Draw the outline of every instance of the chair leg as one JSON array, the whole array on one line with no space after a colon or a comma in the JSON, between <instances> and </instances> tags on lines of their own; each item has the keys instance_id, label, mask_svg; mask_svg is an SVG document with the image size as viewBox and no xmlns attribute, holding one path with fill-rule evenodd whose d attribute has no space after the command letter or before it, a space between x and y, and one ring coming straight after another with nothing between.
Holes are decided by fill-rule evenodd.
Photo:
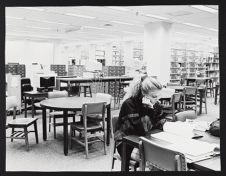
<instances>
[{"instance_id":1,"label":"chair leg","mask_svg":"<svg viewBox=\"0 0 226 176\"><path fill-rule=\"evenodd\" d=\"M34 123L34 128L36 141L37 145L39 143L38 136L37 122L36 120Z\"/></svg>"},{"instance_id":2,"label":"chair leg","mask_svg":"<svg viewBox=\"0 0 226 176\"><path fill-rule=\"evenodd\" d=\"M84 85L84 97L86 97L87 86L86 88Z\"/></svg>"},{"instance_id":3,"label":"chair leg","mask_svg":"<svg viewBox=\"0 0 226 176\"><path fill-rule=\"evenodd\" d=\"M54 135L54 139L56 139L56 128L55 123L56 125L56 120L54 116L53 118L53 123Z\"/></svg>"},{"instance_id":4,"label":"chair leg","mask_svg":"<svg viewBox=\"0 0 226 176\"><path fill-rule=\"evenodd\" d=\"M29 150L29 145L28 138L28 134L27 127L24 127L24 132L25 138L25 142L27 150L28 152Z\"/></svg>"},{"instance_id":5,"label":"chair leg","mask_svg":"<svg viewBox=\"0 0 226 176\"><path fill-rule=\"evenodd\" d=\"M51 116L49 116L49 132L51 132Z\"/></svg>"},{"instance_id":6,"label":"chair leg","mask_svg":"<svg viewBox=\"0 0 226 176\"><path fill-rule=\"evenodd\" d=\"M12 128L12 135L14 132L14 128ZM11 138L11 142L13 142L13 138Z\"/></svg>"},{"instance_id":7,"label":"chair leg","mask_svg":"<svg viewBox=\"0 0 226 176\"><path fill-rule=\"evenodd\" d=\"M91 98L92 96L91 85L90 87L89 85L89 91Z\"/></svg>"},{"instance_id":8,"label":"chair leg","mask_svg":"<svg viewBox=\"0 0 226 176\"><path fill-rule=\"evenodd\" d=\"M88 145L87 132L83 132L86 134L84 134L85 142L85 147L86 159L88 159Z\"/></svg>"},{"instance_id":9,"label":"chair leg","mask_svg":"<svg viewBox=\"0 0 226 176\"><path fill-rule=\"evenodd\" d=\"M72 126L70 126L70 135L69 144L71 150L72 148L72 139L73 133Z\"/></svg>"}]
</instances>

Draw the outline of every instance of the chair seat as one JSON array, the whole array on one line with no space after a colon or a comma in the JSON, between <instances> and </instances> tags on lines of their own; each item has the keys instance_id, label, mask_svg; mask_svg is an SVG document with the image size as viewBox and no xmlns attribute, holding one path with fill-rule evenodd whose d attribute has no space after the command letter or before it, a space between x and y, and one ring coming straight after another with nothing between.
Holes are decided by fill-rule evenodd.
<instances>
[{"instance_id":1,"label":"chair seat","mask_svg":"<svg viewBox=\"0 0 226 176\"><path fill-rule=\"evenodd\" d=\"M28 126L32 124L34 124L32 123L38 119L39 118L18 118L16 119L15 119L11 121L8 123L8 127L14 127L12 126L17 127L21 127Z\"/></svg>"},{"instance_id":2,"label":"chair seat","mask_svg":"<svg viewBox=\"0 0 226 176\"><path fill-rule=\"evenodd\" d=\"M41 108L40 102L36 102L38 103L34 103L34 106L40 108Z\"/></svg>"},{"instance_id":3,"label":"chair seat","mask_svg":"<svg viewBox=\"0 0 226 176\"><path fill-rule=\"evenodd\" d=\"M102 125L100 123L94 122L87 122L87 131L101 130L102 129ZM84 128L83 123L79 122L77 122L73 124L72 123L71 127L76 129L80 131L84 130Z\"/></svg>"}]
</instances>

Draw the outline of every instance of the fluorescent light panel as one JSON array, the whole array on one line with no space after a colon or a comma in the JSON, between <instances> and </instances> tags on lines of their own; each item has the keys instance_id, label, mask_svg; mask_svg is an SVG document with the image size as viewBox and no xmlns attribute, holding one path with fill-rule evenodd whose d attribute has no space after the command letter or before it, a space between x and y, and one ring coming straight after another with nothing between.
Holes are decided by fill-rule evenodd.
<instances>
[{"instance_id":1,"label":"fluorescent light panel","mask_svg":"<svg viewBox=\"0 0 226 176\"><path fill-rule=\"evenodd\" d=\"M69 13L65 13L65 15L78 17L90 19L95 19L97 17L83 15L79 14Z\"/></svg>"},{"instance_id":2,"label":"fluorescent light panel","mask_svg":"<svg viewBox=\"0 0 226 176\"><path fill-rule=\"evenodd\" d=\"M21 8L31 10L40 11L44 11L45 9L34 7L18 7Z\"/></svg>"},{"instance_id":3,"label":"fluorescent light panel","mask_svg":"<svg viewBox=\"0 0 226 176\"><path fill-rule=\"evenodd\" d=\"M129 11L130 9L122 7L116 6L108 6L110 7L106 7L114 10L125 11Z\"/></svg>"},{"instance_id":4,"label":"fluorescent light panel","mask_svg":"<svg viewBox=\"0 0 226 176\"><path fill-rule=\"evenodd\" d=\"M124 22L118 21L111 21L111 22L120 24L129 25L135 25L133 24Z\"/></svg>"},{"instance_id":5,"label":"fluorescent light panel","mask_svg":"<svg viewBox=\"0 0 226 176\"><path fill-rule=\"evenodd\" d=\"M150 14L145 14L145 16L156 18L164 20L168 20L169 18L164 17L156 15Z\"/></svg>"},{"instance_id":6,"label":"fluorescent light panel","mask_svg":"<svg viewBox=\"0 0 226 176\"><path fill-rule=\"evenodd\" d=\"M23 18L19 17L7 16L5 17L7 18L20 20L23 20Z\"/></svg>"},{"instance_id":7,"label":"fluorescent light panel","mask_svg":"<svg viewBox=\"0 0 226 176\"><path fill-rule=\"evenodd\" d=\"M181 23L189 26L195 27L204 28L201 26L196 24L190 23Z\"/></svg>"},{"instance_id":8,"label":"fluorescent light panel","mask_svg":"<svg viewBox=\"0 0 226 176\"><path fill-rule=\"evenodd\" d=\"M191 5L191 7L204 11L212 13L217 13L218 11L218 10L202 5Z\"/></svg>"},{"instance_id":9,"label":"fluorescent light panel","mask_svg":"<svg viewBox=\"0 0 226 176\"><path fill-rule=\"evenodd\" d=\"M51 28L45 28L32 26L24 26L30 28L38 29L51 30Z\"/></svg>"},{"instance_id":10,"label":"fluorescent light panel","mask_svg":"<svg viewBox=\"0 0 226 176\"><path fill-rule=\"evenodd\" d=\"M82 26L85 28L98 29L105 30L105 28L101 28L92 26Z\"/></svg>"}]
</instances>

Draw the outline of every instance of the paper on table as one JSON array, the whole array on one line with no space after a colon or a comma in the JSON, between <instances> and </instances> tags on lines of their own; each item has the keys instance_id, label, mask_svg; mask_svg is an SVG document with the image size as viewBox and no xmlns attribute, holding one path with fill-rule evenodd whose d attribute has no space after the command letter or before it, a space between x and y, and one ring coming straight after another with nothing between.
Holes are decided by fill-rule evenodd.
<instances>
[{"instance_id":1,"label":"paper on table","mask_svg":"<svg viewBox=\"0 0 226 176\"><path fill-rule=\"evenodd\" d=\"M166 122L163 127L163 131L178 135L178 136L182 136L188 138L192 138L194 135L193 131L194 127L194 125L189 123L178 121L176 122Z\"/></svg>"},{"instance_id":2,"label":"paper on table","mask_svg":"<svg viewBox=\"0 0 226 176\"><path fill-rule=\"evenodd\" d=\"M209 157L214 154L214 149L219 146L216 144L211 144L207 142L199 141L192 139L190 139L175 135L176 134L171 134L167 132L159 132L161 133L152 134L152 137L169 142L170 144L167 145L167 148L175 150L185 154L185 155L189 162L192 162L201 160Z\"/></svg>"}]
</instances>

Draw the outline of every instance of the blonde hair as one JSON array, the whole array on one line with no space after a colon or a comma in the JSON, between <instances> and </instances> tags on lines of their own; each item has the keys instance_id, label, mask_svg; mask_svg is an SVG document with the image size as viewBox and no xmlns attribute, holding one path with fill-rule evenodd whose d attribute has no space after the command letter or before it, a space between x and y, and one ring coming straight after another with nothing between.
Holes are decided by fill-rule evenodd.
<instances>
[{"instance_id":1,"label":"blonde hair","mask_svg":"<svg viewBox=\"0 0 226 176\"><path fill-rule=\"evenodd\" d=\"M124 101L129 98L131 97L136 98L134 97L142 98L143 94L148 94L150 91L155 90L160 90L162 89L162 85L154 78L147 76L141 76L134 78L132 82L131 82L127 92L124 97L123 100Z\"/></svg>"}]
</instances>

